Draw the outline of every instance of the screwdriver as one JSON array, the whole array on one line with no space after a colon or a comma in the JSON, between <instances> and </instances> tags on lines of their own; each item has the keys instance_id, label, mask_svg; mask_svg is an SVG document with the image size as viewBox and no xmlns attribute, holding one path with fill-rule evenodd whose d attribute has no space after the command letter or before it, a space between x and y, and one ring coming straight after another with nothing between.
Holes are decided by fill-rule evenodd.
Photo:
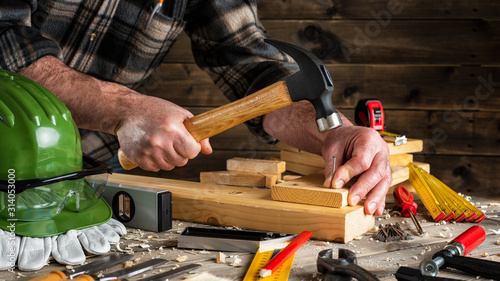
<instances>
[{"instance_id":1,"label":"screwdriver","mask_svg":"<svg viewBox=\"0 0 500 281\"><path fill-rule=\"evenodd\" d=\"M393 194L396 206L401 209L401 215L404 217L410 217L416 227L419 234L423 234L424 232L422 228L416 218L417 212L417 204L413 200L413 196L404 186L399 186L394 190Z\"/></svg>"}]
</instances>

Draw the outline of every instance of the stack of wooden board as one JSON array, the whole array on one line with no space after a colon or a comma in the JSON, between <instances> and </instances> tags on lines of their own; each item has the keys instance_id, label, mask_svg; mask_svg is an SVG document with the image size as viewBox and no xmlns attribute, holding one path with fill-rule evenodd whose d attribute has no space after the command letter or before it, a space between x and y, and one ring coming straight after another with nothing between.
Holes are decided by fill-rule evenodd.
<instances>
[{"instance_id":1,"label":"stack of wooden board","mask_svg":"<svg viewBox=\"0 0 500 281\"><path fill-rule=\"evenodd\" d=\"M237 227L245 229L298 234L306 230L311 231L315 239L345 243L365 233L374 227L374 216L364 214L363 205L351 206L340 208L335 208L275 201L271 199L271 191L266 188L255 188L209 184L153 177L148 177L115 173L110 175L108 181L114 183L138 186L170 191L172 195L172 218L182 220L214 225Z\"/></svg>"},{"instance_id":2,"label":"stack of wooden board","mask_svg":"<svg viewBox=\"0 0 500 281\"><path fill-rule=\"evenodd\" d=\"M248 158L234 158L227 160L227 171L200 172L200 182L208 184L231 185L236 186L263 187L272 188L281 178L281 174L286 171L285 162L277 160L247 159Z\"/></svg>"},{"instance_id":3,"label":"stack of wooden board","mask_svg":"<svg viewBox=\"0 0 500 281\"><path fill-rule=\"evenodd\" d=\"M390 165L393 171L393 179L392 186L408 180L409 172L406 166L409 163L414 163L428 172L430 170L430 166L425 163L414 162L412 153L421 152L423 148L423 144L422 140L414 139L408 139L406 144L394 146L394 137L384 137L388 145L390 153ZM284 144L278 144L281 150L280 155L280 159L286 162L287 171L303 175L310 175L324 170L325 166L325 162L322 156L300 150Z\"/></svg>"}]
</instances>

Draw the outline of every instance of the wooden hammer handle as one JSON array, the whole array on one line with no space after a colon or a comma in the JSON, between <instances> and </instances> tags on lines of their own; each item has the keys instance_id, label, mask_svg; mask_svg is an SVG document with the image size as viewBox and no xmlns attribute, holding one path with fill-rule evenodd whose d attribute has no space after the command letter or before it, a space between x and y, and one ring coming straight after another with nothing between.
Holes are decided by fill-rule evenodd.
<instances>
[{"instance_id":1,"label":"wooden hammer handle","mask_svg":"<svg viewBox=\"0 0 500 281\"><path fill-rule=\"evenodd\" d=\"M263 115L291 104L293 102L290 97L285 81L279 81L246 97L198 115L184 121L185 127L197 142L215 135L242 123L256 117ZM129 170L138 166L127 158L125 154L119 149L118 156L120 163L124 169Z\"/></svg>"}]
</instances>

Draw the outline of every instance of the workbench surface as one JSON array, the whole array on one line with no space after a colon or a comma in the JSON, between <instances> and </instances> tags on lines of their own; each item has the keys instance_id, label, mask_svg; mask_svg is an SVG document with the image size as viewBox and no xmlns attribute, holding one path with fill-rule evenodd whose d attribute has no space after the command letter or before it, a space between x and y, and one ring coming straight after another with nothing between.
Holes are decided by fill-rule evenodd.
<instances>
[{"instance_id":1,"label":"workbench surface","mask_svg":"<svg viewBox=\"0 0 500 281\"><path fill-rule=\"evenodd\" d=\"M430 258L436 252L442 249L444 245L470 227L477 224L469 223L452 223L440 224L434 222L420 203L417 217L427 234L418 237L415 227L409 218L402 218L397 211L393 211L394 206L392 195L387 197L387 211L388 215L375 218L375 225L399 222L403 230L416 237L412 240L385 242L379 242L371 237L376 233L375 229L346 244L335 243L312 240L308 241L296 254L289 280L293 281L306 280L321 280L321 274L317 273L316 264L317 256L320 251L327 249L334 249L334 256L339 248L346 248L356 252L358 264L374 274L381 280L395 280L394 273L401 265L416 268L422 260ZM174 220L172 229L161 233L156 233L135 229L128 229L129 233L122 238L118 247L112 246L113 251L125 250L128 245L135 244L132 249L136 258L140 262L155 258L161 258L169 260L165 265L128 280L138 280L151 275L169 270L178 266L200 262L203 266L192 272L168 280L182 280L187 276L191 276L200 272L208 272L218 277L222 277L232 280L242 280L253 258L253 254L247 253L224 253L231 258L226 258L226 264L216 264L216 251L207 251L176 248L177 237L186 226L204 226L199 224ZM500 246L496 244L500 236L500 218L496 218L500 211L499 203L490 200L482 199L475 199L489 218L478 224L485 229L487 236L485 241L468 255L475 258L491 260L500 262ZM5 271L0 273L0 280L27 280L44 274L54 270L61 270L66 268L53 261L49 265L36 272L20 272L16 270L15 274ZM482 280L458 271L446 270L441 270L438 276L466 280ZM235 256L242 260L240 267L231 266L230 263ZM174 260L181 256L186 256L187 260L180 262ZM117 270L124 266L117 266L105 272ZM138 244L147 244L149 248L143 248ZM91 261L99 257L89 257L86 261Z\"/></svg>"}]
</instances>

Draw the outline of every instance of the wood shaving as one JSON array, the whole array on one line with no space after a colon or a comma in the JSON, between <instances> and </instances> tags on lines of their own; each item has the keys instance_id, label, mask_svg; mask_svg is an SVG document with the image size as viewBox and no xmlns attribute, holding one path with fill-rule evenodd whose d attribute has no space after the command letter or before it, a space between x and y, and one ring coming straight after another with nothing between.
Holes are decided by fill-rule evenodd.
<instances>
[{"instance_id":1,"label":"wood shaving","mask_svg":"<svg viewBox=\"0 0 500 281\"><path fill-rule=\"evenodd\" d=\"M483 257L487 257L490 255L486 252L482 254Z\"/></svg>"},{"instance_id":2,"label":"wood shaving","mask_svg":"<svg viewBox=\"0 0 500 281\"><path fill-rule=\"evenodd\" d=\"M210 252L205 250L201 250L203 251L199 251L198 254L210 254Z\"/></svg>"},{"instance_id":3,"label":"wood shaving","mask_svg":"<svg viewBox=\"0 0 500 281\"><path fill-rule=\"evenodd\" d=\"M216 263L220 264L224 264L225 262L226 255L223 253L222 252L218 252L216 258Z\"/></svg>"},{"instance_id":4,"label":"wood shaving","mask_svg":"<svg viewBox=\"0 0 500 281\"><path fill-rule=\"evenodd\" d=\"M241 266L242 260L243 259L238 258L237 256L230 265L234 267L238 267Z\"/></svg>"},{"instance_id":5,"label":"wood shaving","mask_svg":"<svg viewBox=\"0 0 500 281\"><path fill-rule=\"evenodd\" d=\"M66 269L71 270L73 269L73 266L71 265L66 265Z\"/></svg>"},{"instance_id":6,"label":"wood shaving","mask_svg":"<svg viewBox=\"0 0 500 281\"><path fill-rule=\"evenodd\" d=\"M500 228L499 230L489 229L496 235L500 235Z\"/></svg>"},{"instance_id":7,"label":"wood shaving","mask_svg":"<svg viewBox=\"0 0 500 281\"><path fill-rule=\"evenodd\" d=\"M139 247L144 248L148 248L148 251L150 246L151 245L144 243L139 245L141 246Z\"/></svg>"},{"instance_id":8,"label":"wood shaving","mask_svg":"<svg viewBox=\"0 0 500 281\"><path fill-rule=\"evenodd\" d=\"M120 242L116 242L115 245L116 249L121 252L126 252L126 250L122 249L120 246Z\"/></svg>"},{"instance_id":9,"label":"wood shaving","mask_svg":"<svg viewBox=\"0 0 500 281\"><path fill-rule=\"evenodd\" d=\"M499 245L500 245L500 238L498 239L496 244Z\"/></svg>"},{"instance_id":10,"label":"wood shaving","mask_svg":"<svg viewBox=\"0 0 500 281\"><path fill-rule=\"evenodd\" d=\"M133 266L134 262L130 260L126 261L125 260L124 267L124 268L128 268Z\"/></svg>"},{"instance_id":11,"label":"wood shaving","mask_svg":"<svg viewBox=\"0 0 500 281\"><path fill-rule=\"evenodd\" d=\"M175 261L180 262L186 261L188 258L188 256L184 256L186 255L178 257L175 259Z\"/></svg>"},{"instance_id":12,"label":"wood shaving","mask_svg":"<svg viewBox=\"0 0 500 281\"><path fill-rule=\"evenodd\" d=\"M360 241L358 240L362 240L363 237L361 236L357 236L359 237L354 237L353 240Z\"/></svg>"},{"instance_id":13,"label":"wood shaving","mask_svg":"<svg viewBox=\"0 0 500 281\"><path fill-rule=\"evenodd\" d=\"M500 203L496 202L492 202L492 203L487 204L490 206L500 206Z\"/></svg>"}]
</instances>

